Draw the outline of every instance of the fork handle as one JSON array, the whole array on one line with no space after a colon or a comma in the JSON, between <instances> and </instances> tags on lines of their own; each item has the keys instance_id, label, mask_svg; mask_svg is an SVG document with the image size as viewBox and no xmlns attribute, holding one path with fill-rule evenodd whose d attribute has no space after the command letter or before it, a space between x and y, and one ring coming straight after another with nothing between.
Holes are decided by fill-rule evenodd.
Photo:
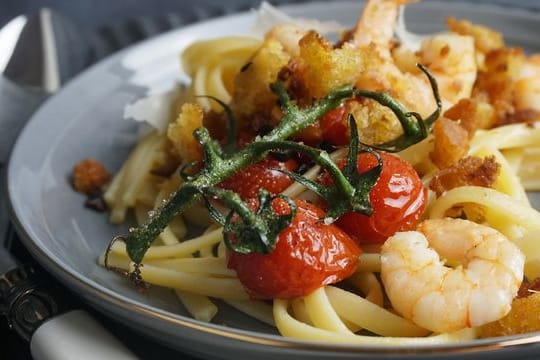
<instances>
[{"instance_id":1,"label":"fork handle","mask_svg":"<svg viewBox=\"0 0 540 360\"><path fill-rule=\"evenodd\" d=\"M120 360L132 360L138 358L132 353L125 346L92 317L87 313L81 310L73 310L49 320L39 327L33 335L30 345L32 357L36 360L70 360L74 359L83 360L111 359Z\"/></svg>"}]
</instances>

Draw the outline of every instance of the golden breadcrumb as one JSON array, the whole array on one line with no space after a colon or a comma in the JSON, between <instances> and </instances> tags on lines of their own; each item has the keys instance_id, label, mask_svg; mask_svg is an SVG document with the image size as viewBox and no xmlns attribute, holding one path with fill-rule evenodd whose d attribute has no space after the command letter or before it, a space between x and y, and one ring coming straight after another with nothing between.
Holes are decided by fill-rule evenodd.
<instances>
[{"instance_id":1,"label":"golden breadcrumb","mask_svg":"<svg viewBox=\"0 0 540 360\"><path fill-rule=\"evenodd\" d=\"M449 17L446 19L447 25L452 32L455 32L461 35L465 35L472 36L475 42L475 48L482 53L487 53L493 50L496 50L504 46L504 41L502 35L498 32L492 29L482 25L472 23L466 20L458 20L453 17Z\"/></svg>"},{"instance_id":2,"label":"golden breadcrumb","mask_svg":"<svg viewBox=\"0 0 540 360\"><path fill-rule=\"evenodd\" d=\"M473 156L468 156L461 159L455 164L447 168L438 171L433 177L429 184L429 188L435 192L438 196L451 189L456 187L470 185L486 187L492 187L496 180L499 173L500 166L496 161L494 156L490 156L485 158L481 158Z\"/></svg>"},{"instance_id":3,"label":"golden breadcrumb","mask_svg":"<svg viewBox=\"0 0 540 360\"><path fill-rule=\"evenodd\" d=\"M103 186L109 182L111 178L111 175L100 162L94 159L85 159L80 161L74 166L72 175L73 177L73 186L77 191L88 195L97 194L101 192Z\"/></svg>"},{"instance_id":4,"label":"golden breadcrumb","mask_svg":"<svg viewBox=\"0 0 540 360\"><path fill-rule=\"evenodd\" d=\"M345 85L354 84L362 72L366 69L365 62L368 58L364 52L357 48L346 44L341 48L333 48L331 44L317 33L313 31L307 33L299 42L303 82L310 95L315 98L320 98L326 95L332 90Z\"/></svg>"},{"instance_id":5,"label":"golden breadcrumb","mask_svg":"<svg viewBox=\"0 0 540 360\"><path fill-rule=\"evenodd\" d=\"M456 163L468 152L469 144L468 132L456 121L444 117L440 117L435 123L433 128L434 142L434 147L429 157L438 168L443 169L448 167Z\"/></svg>"},{"instance_id":6,"label":"golden breadcrumb","mask_svg":"<svg viewBox=\"0 0 540 360\"><path fill-rule=\"evenodd\" d=\"M203 110L199 105L187 103L181 107L180 113L175 122L171 123L168 128L167 136L173 145L181 159L186 163L200 161L202 158L202 150L200 145L194 137L193 132L202 126L203 120Z\"/></svg>"},{"instance_id":7,"label":"golden breadcrumb","mask_svg":"<svg viewBox=\"0 0 540 360\"><path fill-rule=\"evenodd\" d=\"M490 337L511 335L532 332L540 330L540 293L534 293L526 297L515 299L512 304L511 311L506 316L499 320L485 325L480 328L480 337Z\"/></svg>"},{"instance_id":8,"label":"golden breadcrumb","mask_svg":"<svg viewBox=\"0 0 540 360\"><path fill-rule=\"evenodd\" d=\"M235 79L234 86L233 99L231 105L234 111L240 118L260 112L268 111L275 105L277 98L268 85L275 81L279 72L289 61L290 55L285 52L281 44L277 40L267 39L261 46L254 55L244 67L237 75Z\"/></svg>"},{"instance_id":9,"label":"golden breadcrumb","mask_svg":"<svg viewBox=\"0 0 540 360\"><path fill-rule=\"evenodd\" d=\"M470 140L473 137L477 129L487 129L492 127L497 120L495 114L495 110L489 103L469 98L464 98L447 110L444 114L445 117L459 122L462 127L467 130Z\"/></svg>"}]
</instances>

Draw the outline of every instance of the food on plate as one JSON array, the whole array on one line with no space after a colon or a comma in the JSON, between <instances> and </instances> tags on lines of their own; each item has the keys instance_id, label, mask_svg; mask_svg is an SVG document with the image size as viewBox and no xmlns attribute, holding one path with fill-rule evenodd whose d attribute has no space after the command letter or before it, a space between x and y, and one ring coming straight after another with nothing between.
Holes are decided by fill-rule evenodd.
<instances>
[{"instance_id":1,"label":"food on plate","mask_svg":"<svg viewBox=\"0 0 540 360\"><path fill-rule=\"evenodd\" d=\"M89 195L100 193L103 186L107 184L111 179L111 175L100 162L94 159L84 159L76 164L73 169L73 185L76 191Z\"/></svg>"},{"instance_id":2,"label":"food on plate","mask_svg":"<svg viewBox=\"0 0 540 360\"><path fill-rule=\"evenodd\" d=\"M262 321L275 326L282 335L311 340L359 344L410 345L436 344L540 330L538 323L525 318L539 307L536 295L517 298L520 286L540 277L540 213L531 206L526 191L540 190L539 57L505 45L502 35L492 29L460 19L448 18L448 32L425 35L422 42L414 45L397 25L400 7L410 3L406 0L367 0L357 23L333 42L318 31L293 23L275 25L262 39L240 36L205 40L189 46L182 55L183 65L193 82L180 92L167 128L154 130L141 139L104 191L112 223L124 222L132 209L139 225L113 240L100 259L101 264L124 274L141 287L150 284L172 288L190 313L198 320L211 321L217 310L216 298Z\"/></svg>"},{"instance_id":3,"label":"food on plate","mask_svg":"<svg viewBox=\"0 0 540 360\"><path fill-rule=\"evenodd\" d=\"M367 215L356 212L349 212L344 214L336 220L336 224L343 229L360 244L383 243L390 236L399 231L411 230L415 228L425 209L427 193L417 172L409 163L388 153L380 152L379 154L382 160L382 169L378 179L369 192L369 199L373 210L372 214ZM358 172L363 173L377 166L377 159L369 153L359 153L357 162ZM344 166L344 161L338 161L338 165ZM327 182L327 174L322 174Z\"/></svg>"},{"instance_id":4,"label":"food on plate","mask_svg":"<svg viewBox=\"0 0 540 360\"><path fill-rule=\"evenodd\" d=\"M296 213L290 224L278 234L275 248L269 253L252 253L246 254L232 251L228 255L228 267L235 270L238 277L252 298L259 299L272 299L276 298L289 299L303 297L324 285L338 282L349 277L356 271L360 249L348 235L336 225L326 225L319 220L324 216L323 210L314 205L302 200L295 200ZM281 199L275 199L272 204L277 215L292 211L289 205Z\"/></svg>"},{"instance_id":5,"label":"food on plate","mask_svg":"<svg viewBox=\"0 0 540 360\"><path fill-rule=\"evenodd\" d=\"M381 278L388 296L393 306L400 314L425 328L438 333L452 332L467 327L476 327L499 319L510 310L512 302L517 293L523 278L524 256L517 246L496 230L484 225L477 224L469 220L445 218L443 219L428 219L419 224L416 231L399 232L387 239L381 250ZM447 262L455 262L463 265L451 269L443 264L442 258Z\"/></svg>"}]
</instances>

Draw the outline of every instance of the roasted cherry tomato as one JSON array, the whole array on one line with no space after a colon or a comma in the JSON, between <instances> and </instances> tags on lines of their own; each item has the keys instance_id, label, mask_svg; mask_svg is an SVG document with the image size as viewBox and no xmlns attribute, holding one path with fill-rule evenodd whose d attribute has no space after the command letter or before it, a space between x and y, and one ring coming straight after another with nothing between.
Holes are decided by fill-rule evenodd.
<instances>
[{"instance_id":1,"label":"roasted cherry tomato","mask_svg":"<svg viewBox=\"0 0 540 360\"><path fill-rule=\"evenodd\" d=\"M344 215L337 220L336 224L360 244L373 243L381 243L398 231L405 231L413 229L417 223L425 208L427 195L421 180L413 167L407 162L395 156L383 152L379 152L382 158L383 165L381 174L377 182L370 192L369 196L373 211L371 216L352 212ZM358 157L358 169L361 173L369 170L377 165L377 159L369 153L361 153Z\"/></svg>"},{"instance_id":2,"label":"roasted cherry tomato","mask_svg":"<svg viewBox=\"0 0 540 360\"><path fill-rule=\"evenodd\" d=\"M296 136L297 140L302 141L309 145L314 146L322 142L326 142L332 145L339 146L348 144L349 140L349 132L347 118L351 106L360 100L355 98L348 100L342 105L328 112L320 118L318 122L308 127Z\"/></svg>"},{"instance_id":3,"label":"roasted cherry tomato","mask_svg":"<svg viewBox=\"0 0 540 360\"><path fill-rule=\"evenodd\" d=\"M300 200L294 200L297 207L296 215L289 226L280 232L275 249L269 254L256 253L244 254L232 252L228 252L228 266L236 271L239 278L252 298L261 299L268 299L279 298L286 299L304 296L324 285L335 283L348 277L356 270L358 260L361 250L356 244L345 232L334 225L326 225L320 220L324 215L323 210L313 204ZM289 213L291 207L282 199L278 198L273 201L272 205L276 213L282 215Z\"/></svg>"},{"instance_id":4,"label":"roasted cherry tomato","mask_svg":"<svg viewBox=\"0 0 540 360\"><path fill-rule=\"evenodd\" d=\"M339 146L348 144L349 140L349 134L347 120L347 103L353 100L349 100L348 102L341 106L326 113L319 121L321 131L323 140L333 145Z\"/></svg>"},{"instance_id":5,"label":"roasted cherry tomato","mask_svg":"<svg viewBox=\"0 0 540 360\"><path fill-rule=\"evenodd\" d=\"M221 183L220 187L234 191L238 193L242 199L257 197L259 191L262 187L273 194L280 193L293 183L293 180L287 175L275 169L294 171L298 167L298 163L293 159L289 159L285 161L279 161L270 155L261 161L246 167L241 171L235 174Z\"/></svg>"}]
</instances>

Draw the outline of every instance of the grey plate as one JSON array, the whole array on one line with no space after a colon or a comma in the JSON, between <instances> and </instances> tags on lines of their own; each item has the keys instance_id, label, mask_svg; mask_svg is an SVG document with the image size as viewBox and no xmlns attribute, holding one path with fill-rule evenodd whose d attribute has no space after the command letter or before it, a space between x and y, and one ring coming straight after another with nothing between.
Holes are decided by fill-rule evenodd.
<instances>
[{"instance_id":1,"label":"grey plate","mask_svg":"<svg viewBox=\"0 0 540 360\"><path fill-rule=\"evenodd\" d=\"M122 119L124 105L140 97L146 90L136 84L149 84L155 89L166 88L182 77L177 60L179 51L194 39L245 32L251 27L253 14L241 14L198 24L157 37L113 56L84 72L44 105L31 120L16 143L9 166L8 188L12 211L25 244L42 265L91 304L110 316L170 346L204 356L229 359L256 356L261 359L283 356L287 358L345 358L432 357L477 356L481 354L492 358L540 353L540 334L532 334L509 338L480 340L461 344L418 348L385 348L373 346L354 346L300 341L279 337L274 330L223 305L219 317L213 324L202 323L185 316L185 311L168 290L154 288L148 295L141 295L123 279L99 267L95 261L113 235L126 232L126 227L109 225L106 215L89 211L82 206L84 199L70 188L68 178L73 164L86 157L96 157L112 170L118 169L132 145L137 125ZM410 28L418 32L427 32L444 29L444 17L451 15L489 25L505 33L507 42L520 45L532 52L540 52L540 42L532 29L540 29L540 18L535 14L501 7L430 1L409 7L407 17ZM360 3L330 2L286 7L292 15L325 19L336 19L345 24L353 23L361 7Z\"/></svg>"}]
</instances>

